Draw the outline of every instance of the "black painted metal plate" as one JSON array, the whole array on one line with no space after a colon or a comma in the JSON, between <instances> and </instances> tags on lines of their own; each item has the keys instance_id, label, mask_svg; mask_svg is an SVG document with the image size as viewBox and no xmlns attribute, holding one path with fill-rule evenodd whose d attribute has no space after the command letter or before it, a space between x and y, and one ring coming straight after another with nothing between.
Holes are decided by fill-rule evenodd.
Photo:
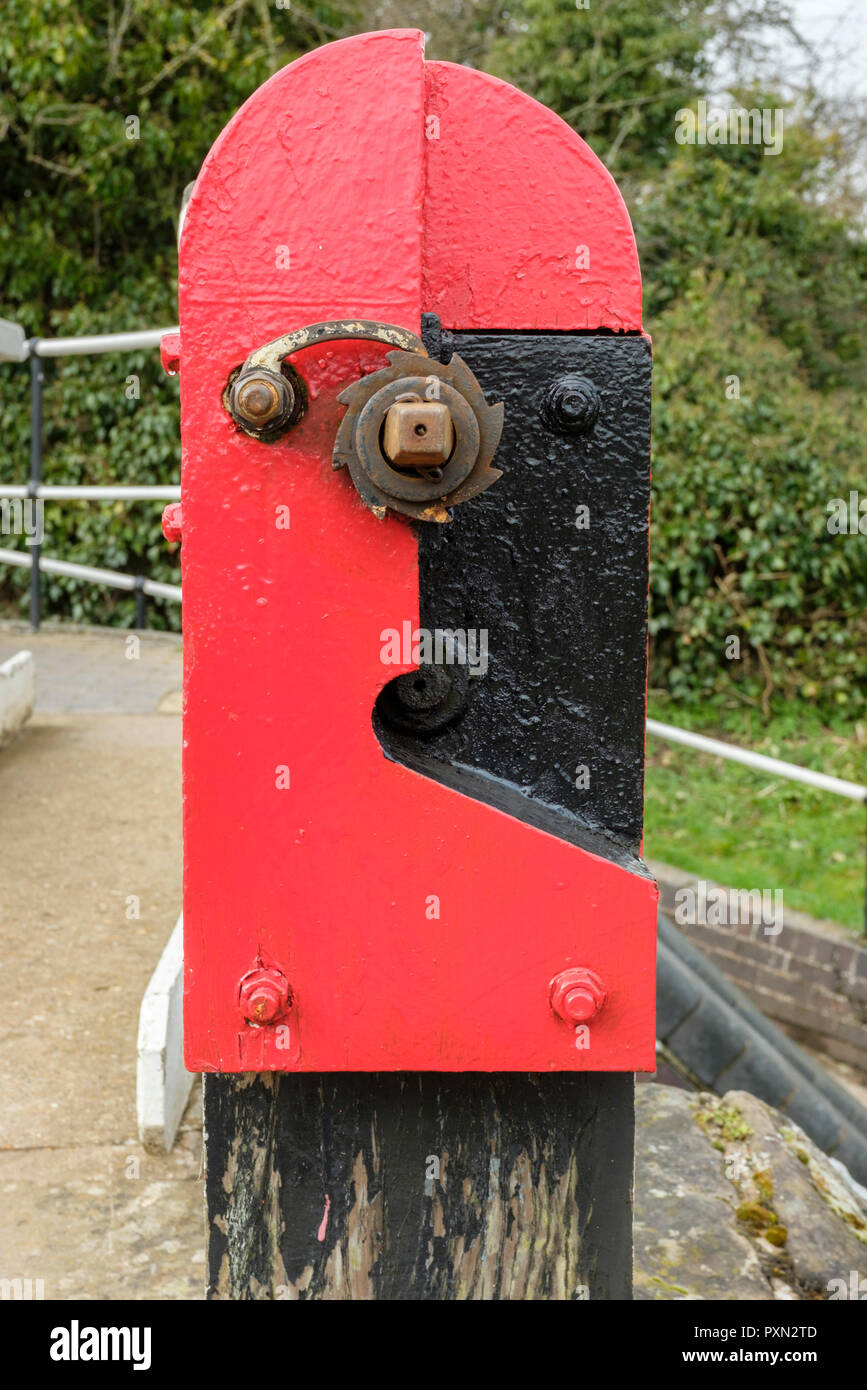
<instances>
[{"instance_id":1,"label":"black painted metal plate","mask_svg":"<svg viewBox=\"0 0 867 1390\"><path fill-rule=\"evenodd\" d=\"M505 425L495 464L505 475L486 493L454 510L452 524L419 527L421 626L426 629L486 633L487 671L466 680L468 696L463 715L443 730L419 737L376 724L387 754L590 849L618 859L638 854L642 830L650 482L650 344L640 335L455 334L454 346L479 379L489 402L505 401ZM545 423L541 406L552 384L569 372L587 378L598 391L600 409L592 432L572 438ZM480 667L481 636L473 654Z\"/></svg>"}]
</instances>

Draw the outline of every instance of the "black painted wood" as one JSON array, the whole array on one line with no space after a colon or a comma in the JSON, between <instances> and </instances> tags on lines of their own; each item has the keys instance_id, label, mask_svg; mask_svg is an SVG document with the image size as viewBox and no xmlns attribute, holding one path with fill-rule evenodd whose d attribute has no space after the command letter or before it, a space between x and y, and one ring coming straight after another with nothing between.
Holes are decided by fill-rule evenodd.
<instances>
[{"instance_id":1,"label":"black painted wood","mask_svg":"<svg viewBox=\"0 0 867 1390\"><path fill-rule=\"evenodd\" d=\"M627 1299L631 1297L633 1089L632 1075L390 1074L206 1076L205 1097L209 1296L218 1299L534 1300Z\"/></svg>"}]
</instances>

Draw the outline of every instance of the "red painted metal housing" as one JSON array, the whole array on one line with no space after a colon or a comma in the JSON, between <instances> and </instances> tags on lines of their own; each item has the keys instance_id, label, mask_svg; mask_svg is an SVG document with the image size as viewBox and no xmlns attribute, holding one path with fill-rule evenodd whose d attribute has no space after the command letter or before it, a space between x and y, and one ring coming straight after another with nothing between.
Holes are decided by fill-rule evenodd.
<instances>
[{"instance_id":1,"label":"red painted metal housing","mask_svg":"<svg viewBox=\"0 0 867 1390\"><path fill-rule=\"evenodd\" d=\"M304 420L275 445L237 431L221 403L227 378L252 349L294 328L326 319L361 316L418 330L422 310L437 311L447 329L640 329L640 277L629 219L613 181L586 145L551 112L499 81L461 67L424 61L421 34L387 31L335 43L297 60L258 90L223 131L202 168L187 212L180 249L184 634L185 1056L191 1070L645 1070L654 1068L655 886L647 880L385 759L370 722L382 685L411 666L382 665L382 631L419 621L418 554L414 530L397 516L378 521L330 462L344 385L383 362L384 348L343 342L304 351L295 359L311 394ZM577 966L591 969L604 982L605 1005L583 1033L556 1015L549 999L552 978ZM239 990L255 970L288 980L288 1008L262 1027L247 1021Z\"/></svg>"}]
</instances>

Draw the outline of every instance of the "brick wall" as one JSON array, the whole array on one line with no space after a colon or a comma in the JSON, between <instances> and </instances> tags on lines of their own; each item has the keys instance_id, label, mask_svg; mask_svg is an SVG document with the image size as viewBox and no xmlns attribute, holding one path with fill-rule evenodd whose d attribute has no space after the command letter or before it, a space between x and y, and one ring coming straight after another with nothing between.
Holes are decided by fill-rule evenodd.
<instances>
[{"instance_id":1,"label":"brick wall","mask_svg":"<svg viewBox=\"0 0 867 1390\"><path fill-rule=\"evenodd\" d=\"M738 985L766 1015L780 1024L794 1039L867 1072L867 941L844 929L785 909L782 927L771 919L710 926L700 904L717 885L707 882L705 894L699 890L699 881L661 864L650 865L659 882L661 907L681 931L711 958L731 981Z\"/></svg>"}]
</instances>

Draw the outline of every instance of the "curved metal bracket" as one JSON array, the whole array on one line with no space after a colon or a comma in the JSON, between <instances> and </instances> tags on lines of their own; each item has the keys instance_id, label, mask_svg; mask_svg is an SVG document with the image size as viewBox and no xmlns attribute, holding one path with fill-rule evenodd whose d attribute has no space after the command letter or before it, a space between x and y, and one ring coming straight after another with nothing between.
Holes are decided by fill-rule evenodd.
<instances>
[{"instance_id":1,"label":"curved metal bracket","mask_svg":"<svg viewBox=\"0 0 867 1390\"><path fill-rule=\"evenodd\" d=\"M349 319L320 322L288 333L253 351L243 364L242 373L255 369L263 369L279 373L281 364L286 358L303 348L334 340L358 339L382 342L392 347L426 356L427 352L420 337L408 330L392 325L366 320Z\"/></svg>"}]
</instances>

